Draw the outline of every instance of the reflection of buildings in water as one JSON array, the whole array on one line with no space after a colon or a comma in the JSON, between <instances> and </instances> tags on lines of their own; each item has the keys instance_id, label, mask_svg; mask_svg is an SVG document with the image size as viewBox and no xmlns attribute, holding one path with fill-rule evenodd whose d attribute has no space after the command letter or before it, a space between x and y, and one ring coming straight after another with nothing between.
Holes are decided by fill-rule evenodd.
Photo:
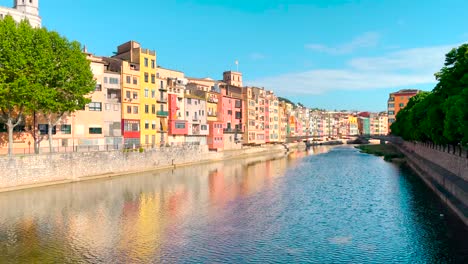
<instances>
[{"instance_id":1,"label":"reflection of buildings in water","mask_svg":"<svg viewBox=\"0 0 468 264\"><path fill-rule=\"evenodd\" d=\"M5 233L5 223L10 222L25 225L15 228L11 232L23 235L21 230L26 230L24 236L28 236L24 247L39 248L41 244L55 245L53 249L65 255L72 255L80 259L79 251L85 251L93 255L113 258L117 257L123 262L138 259L149 262L161 254L161 244L169 245L183 244L185 239L183 231L187 222L187 217L195 217L199 215L217 213L216 209L241 196L251 195L270 187L275 178L283 176L289 161L280 155L271 157L257 157L179 168L175 170L160 171L67 185L54 186L41 189L34 189L8 194L2 194L5 201L0 201L0 208L5 214L0 215L0 234Z\"/></svg>"}]
</instances>

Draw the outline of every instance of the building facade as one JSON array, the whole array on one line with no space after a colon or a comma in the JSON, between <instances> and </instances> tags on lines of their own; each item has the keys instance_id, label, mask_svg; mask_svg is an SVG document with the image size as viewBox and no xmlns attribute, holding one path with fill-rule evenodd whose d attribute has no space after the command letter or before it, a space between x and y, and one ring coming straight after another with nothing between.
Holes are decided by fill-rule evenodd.
<instances>
[{"instance_id":1,"label":"building facade","mask_svg":"<svg viewBox=\"0 0 468 264\"><path fill-rule=\"evenodd\" d=\"M42 23L41 18L39 15L39 0L14 0L13 4L13 8L1 7L0 5L0 19L2 19L8 15L12 16L15 21L29 20L30 26L40 28Z\"/></svg>"},{"instance_id":2,"label":"building facade","mask_svg":"<svg viewBox=\"0 0 468 264\"><path fill-rule=\"evenodd\" d=\"M420 92L420 90L412 89L404 89L402 90L397 91L399 92L390 93L388 101L388 107L387 111L388 115L388 127L390 127L392 123L396 121L396 116L400 110L404 108L408 103L410 98L416 95Z\"/></svg>"}]
</instances>

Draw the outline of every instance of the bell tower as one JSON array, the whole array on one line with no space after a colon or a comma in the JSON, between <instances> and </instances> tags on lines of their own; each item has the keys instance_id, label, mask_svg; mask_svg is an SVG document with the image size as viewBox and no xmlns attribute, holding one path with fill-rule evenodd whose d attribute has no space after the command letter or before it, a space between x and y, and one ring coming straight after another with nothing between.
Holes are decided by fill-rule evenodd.
<instances>
[{"instance_id":1,"label":"bell tower","mask_svg":"<svg viewBox=\"0 0 468 264\"><path fill-rule=\"evenodd\" d=\"M35 16L39 16L39 0L14 0L14 8L20 12L27 14L33 15Z\"/></svg>"}]
</instances>

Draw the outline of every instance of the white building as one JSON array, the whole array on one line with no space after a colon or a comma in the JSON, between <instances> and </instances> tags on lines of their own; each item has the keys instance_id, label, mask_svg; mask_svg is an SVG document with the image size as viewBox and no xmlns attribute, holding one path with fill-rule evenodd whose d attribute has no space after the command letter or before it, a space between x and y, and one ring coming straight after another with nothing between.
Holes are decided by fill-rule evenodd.
<instances>
[{"instance_id":1,"label":"white building","mask_svg":"<svg viewBox=\"0 0 468 264\"><path fill-rule=\"evenodd\" d=\"M41 19L39 15L39 0L14 0L14 8L9 8L0 6L0 19L3 19L6 15L11 15L15 21L20 21L25 19L29 20L29 23L34 27L41 27Z\"/></svg>"}]
</instances>

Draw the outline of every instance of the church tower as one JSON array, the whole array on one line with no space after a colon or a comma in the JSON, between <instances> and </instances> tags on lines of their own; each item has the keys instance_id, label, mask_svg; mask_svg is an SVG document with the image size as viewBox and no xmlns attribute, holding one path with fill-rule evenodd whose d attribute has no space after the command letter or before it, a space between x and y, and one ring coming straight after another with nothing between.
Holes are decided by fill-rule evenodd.
<instances>
[{"instance_id":1,"label":"church tower","mask_svg":"<svg viewBox=\"0 0 468 264\"><path fill-rule=\"evenodd\" d=\"M14 0L14 8L20 12L31 15L35 16L39 16L39 0Z\"/></svg>"}]
</instances>

